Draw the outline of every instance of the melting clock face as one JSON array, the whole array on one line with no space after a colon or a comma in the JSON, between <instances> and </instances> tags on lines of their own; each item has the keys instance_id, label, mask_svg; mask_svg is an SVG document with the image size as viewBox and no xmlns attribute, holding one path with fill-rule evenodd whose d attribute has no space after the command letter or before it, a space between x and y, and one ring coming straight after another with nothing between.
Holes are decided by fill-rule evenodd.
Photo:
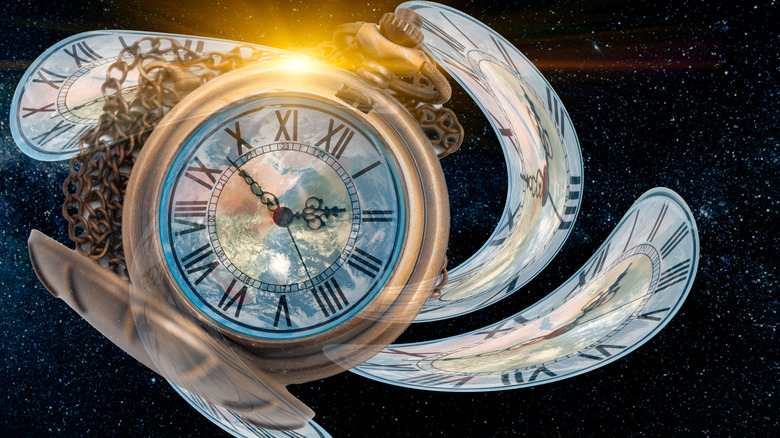
<instances>
[{"instance_id":1,"label":"melting clock face","mask_svg":"<svg viewBox=\"0 0 780 438\"><path fill-rule=\"evenodd\" d=\"M278 49L238 42L189 36L128 31L96 31L75 35L62 41L44 52L26 71L15 92L12 103L11 129L15 142L24 153L36 159L47 161L65 160L80 152L78 138L98 124L106 97L103 93L103 87L111 64L116 61L122 49L147 36L171 38L184 47L192 49L199 53L212 52L226 53L241 47L261 48L270 56L296 56L291 53ZM135 94L137 89L138 75L136 70L128 70L123 78L122 72L112 72L110 78L123 80L121 91L124 98L129 101Z\"/></svg>"},{"instance_id":2,"label":"melting clock face","mask_svg":"<svg viewBox=\"0 0 780 438\"><path fill-rule=\"evenodd\" d=\"M492 391L538 385L571 377L610 363L646 342L661 330L680 308L693 282L700 252L696 224L685 202L670 189L653 189L639 198L593 257L570 278L538 303L494 325L445 339L390 346L352 371L386 383L436 391ZM381 267L393 261L367 249L354 239L356 226L394 224L396 204L363 207L360 184L352 185L374 161L343 164L336 150L319 156L318 138L295 150L248 148L233 159L221 163L203 161L224 159L225 154L214 154L206 140L192 142L192 153L182 157L178 170L171 174L165 200L171 208L160 217L170 239L168 250L173 264L184 262L180 277L184 283L198 281L198 271L188 272L187 264L199 257L197 251L218 249L225 272L242 272L231 279L243 284L258 282L258 295L243 302L245 313L254 302L265 325L278 328L293 323L291 302L286 298L287 288L321 277L324 285L332 266L356 260L355 276L380 277ZM519 289L543 269L558 251L572 229L582 198L583 166L574 126L554 91L538 71L518 50L491 29L469 16L445 6L426 2L408 2L400 6L415 10L421 17L426 50L476 101L493 126L505 154L509 181L505 210L492 236L474 256L451 272L447 287L430 299L418 316L417 322L445 319L487 307ZM10 126L19 147L29 155L43 160L65 159L78 152L78 138L95 123L103 97L99 91L111 53L144 36L158 35L123 31L90 32L72 37L45 52L27 71L14 97ZM167 374L180 394L208 418L236 436L290 436L252 426L233 410L209 402L207 394L196 387L183 387L181 375ZM307 252L314 273L303 267L307 259L297 255L294 245L251 259L268 233L286 234L294 223L302 228L291 236L311 247ZM306 222L294 214L307 208L330 211L327 240L308 232ZM243 44L215 39L168 35L197 52L226 51ZM286 171L292 177L310 181L302 186L264 188L260 174ZM217 173L189 173L185 169L218 169L222 193L197 199L190 197L202 184L217 184ZM320 116L319 136L330 136L337 124L349 125L341 115ZM217 344L198 344L205 357L210 354L227 363L238 363ZM244 121L231 119L215 124L221 136L235 132ZM188 242L188 230L202 226L212 230L203 242ZM298 433L305 436L328 436L312 421ZM244 196L253 202L249 221L242 221L247 202L228 202L228 198ZM290 113L267 112L275 131ZM308 305L313 315L327 311L322 302L317 306L314 295ZM240 293L228 294L224 303L241 308ZM200 301L218 308L224 291ZM282 197L292 216L274 216ZM389 229L388 243L403 238L399 229ZM161 346L147 345L153 357L165 356ZM133 94L134 78L124 81L128 97ZM299 116L307 111L299 102L284 111L299 111ZM167 319L174 328L187 325L172 316ZM285 52L273 48L262 49L285 57ZM261 301L260 290L275 300ZM248 230L255 230L253 239L245 239ZM294 193L299 187L316 192ZM190 219L202 214L203 224ZM294 320L307 327L306 319Z\"/></svg>"}]
</instances>

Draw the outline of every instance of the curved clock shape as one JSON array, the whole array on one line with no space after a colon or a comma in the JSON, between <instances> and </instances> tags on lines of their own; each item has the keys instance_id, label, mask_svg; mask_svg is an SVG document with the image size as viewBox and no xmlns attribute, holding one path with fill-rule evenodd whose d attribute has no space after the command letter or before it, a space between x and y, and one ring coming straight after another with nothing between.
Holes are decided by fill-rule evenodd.
<instances>
[{"instance_id":1,"label":"curved clock shape","mask_svg":"<svg viewBox=\"0 0 780 438\"><path fill-rule=\"evenodd\" d=\"M699 245L697 228L689 208L677 194L668 189L656 188L643 195L629 210L594 256L559 288L531 307L507 319L478 330L449 338L417 343L390 346L352 371L369 378L401 386L440 391L485 391L518 388L561 380L598 368L622 357L645 343L662 329L680 308L692 285L698 265Z\"/></svg>"},{"instance_id":2,"label":"curved clock shape","mask_svg":"<svg viewBox=\"0 0 780 438\"><path fill-rule=\"evenodd\" d=\"M106 79L106 72L123 48L145 37L170 38L199 53L218 52L228 52L236 47L245 46L261 49L270 55L300 57L296 54L279 49L246 43L219 39L160 33L128 31L92 31L74 35L49 48L28 68L17 86L11 105L11 132L18 147L26 154L36 159L46 161L66 160L79 152L78 139L90 129L96 126L103 111L104 98L102 92L102 86ZM137 86L137 73L134 69L126 76L122 87L123 95L131 99Z\"/></svg>"},{"instance_id":3,"label":"curved clock shape","mask_svg":"<svg viewBox=\"0 0 780 438\"><path fill-rule=\"evenodd\" d=\"M304 427L294 430L272 430L258 427L245 421L235 412L222 406L212 403L197 395L184 389L169 381L178 394L200 413L222 429L235 437L242 438L248 437L265 438L331 438L330 434L311 419Z\"/></svg>"},{"instance_id":4,"label":"curved clock shape","mask_svg":"<svg viewBox=\"0 0 780 438\"><path fill-rule=\"evenodd\" d=\"M440 294L431 298L415 320L419 322L439 320L475 311L508 296L528 282L544 268L560 249L572 229L582 197L582 161L579 143L572 123L556 93L530 61L500 35L472 17L446 6L425 2L407 2L398 7L411 8L423 18L424 45L441 67L449 72L476 101L495 130L505 156L509 184L504 212L491 237L471 258L449 272L449 279Z\"/></svg>"},{"instance_id":5,"label":"curved clock shape","mask_svg":"<svg viewBox=\"0 0 780 438\"><path fill-rule=\"evenodd\" d=\"M162 238L164 255L176 281L200 314L232 332L295 344L299 339L336 326L355 312L380 288L391 265L404 262L395 250L400 242L411 237L401 224L410 211L423 210L424 202L403 210L404 191L393 186L393 166L387 166L386 185L372 189L387 202L371 204L362 176L387 162L380 154L356 163L341 160L345 132L352 132L351 142L379 143L341 111L326 113L316 100L287 98L259 105L250 101L208 122L184 147L166 175L155 226L136 232L136 251L149 244L153 228ZM565 283L534 306L483 329L445 339L389 347L353 370L358 374L395 385L441 391L492 391L530 386L575 376L616 360L645 343L666 325L682 304L693 282L699 258L698 229L687 206L673 191L660 188L646 193L634 204L596 254ZM464 314L494 303L524 285L552 259L571 230L579 208L582 191L582 160L574 127L556 94L535 67L505 39L472 17L445 6L418 1L402 4L422 15L426 49L477 101L494 127L507 161L509 184L505 211L493 235L471 259L451 271L447 287L425 304L416 321L430 321ZM11 107L11 130L22 152L41 160L67 159L78 152L78 138L97 123L105 71L125 44L146 36L173 38L198 52L227 51L243 43L196 37L125 31L99 31L75 35L50 48L28 69L17 89ZM229 369L242 378L260 375L247 369L220 334L198 332L178 317L161 318L151 308L166 301L134 289L117 295L130 300L131 313L151 362L198 411L234 436L329 436L312 421L299 431L269 431L248 423L240 413L251 405L245 388L202 371ZM365 346L335 341L324 354L348 367L341 352ZM308 183L273 186L262 178L269 173ZM316 134L294 129L296 117L316 119ZM379 229L386 234L373 250L359 239ZM259 378L250 382L278 393L281 399L289 394ZM191 285L213 281L220 283L200 296ZM418 156L419 172L428 172L438 164ZM291 417L301 422L311 418L310 412L293 408ZM348 278L370 278L363 288L337 275L349 271ZM277 57L298 56L281 50L253 45ZM398 317L410 312L394 308L375 319ZM135 79L129 76L123 90L131 96ZM418 261L435 271L426 253ZM277 244L272 256L256 255ZM213 248L208 263L201 248ZM97 274L89 279L98 283L109 280ZM233 152L217 153L221 144ZM113 315L101 323L117 324ZM226 401L223 407L204 399ZM103 316L93 311L86 319ZM248 123L255 116L263 123ZM317 239L320 230L329 238Z\"/></svg>"}]
</instances>

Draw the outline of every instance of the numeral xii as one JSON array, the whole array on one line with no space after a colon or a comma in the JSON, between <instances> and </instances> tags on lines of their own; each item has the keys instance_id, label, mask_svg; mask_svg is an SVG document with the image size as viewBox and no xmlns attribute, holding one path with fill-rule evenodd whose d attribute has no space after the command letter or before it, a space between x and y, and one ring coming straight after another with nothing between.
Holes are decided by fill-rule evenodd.
<instances>
[{"instance_id":1,"label":"numeral xii","mask_svg":"<svg viewBox=\"0 0 780 438\"><path fill-rule=\"evenodd\" d=\"M344 151L350 142L355 132L341 124L334 128L335 121L331 118L329 125L327 135L320 140L314 146L319 147L324 143L326 151L334 155L336 159L340 159ZM331 141L340 131L341 133L334 145L331 148Z\"/></svg>"}]
</instances>

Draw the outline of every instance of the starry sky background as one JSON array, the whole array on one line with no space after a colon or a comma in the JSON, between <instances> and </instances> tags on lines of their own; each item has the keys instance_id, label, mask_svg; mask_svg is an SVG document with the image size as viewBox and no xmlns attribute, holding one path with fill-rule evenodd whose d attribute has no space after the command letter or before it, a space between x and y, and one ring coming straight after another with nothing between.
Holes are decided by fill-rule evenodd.
<instances>
[{"instance_id":1,"label":"starry sky background","mask_svg":"<svg viewBox=\"0 0 780 438\"><path fill-rule=\"evenodd\" d=\"M401 338L402 342L456 334L478 328L520 311L552 291L588 260L636 198L656 185L672 188L688 202L697 222L702 243L697 279L681 311L659 335L621 360L581 376L524 390L464 394L427 392L391 387L348 373L289 389L317 412L316 420L335 436L766 436L778 428L778 279L776 262L778 206L779 114L777 2L763 0L720 5L713 2L550 1L444 2L471 14L503 35L535 63L558 93L574 123L582 146L585 177L583 205L571 236L551 265L521 291L487 309L449 321L412 326ZM8 436L220 436L221 431L191 408L162 380L106 340L38 283L29 264L25 241L33 227L67 244L60 187L67 173L67 163L39 163L20 153L12 140L8 121L11 97L26 67L49 46L77 32L101 29L132 29L218 37L287 48L309 46L329 38L337 23L376 20L397 5L390 1L200 1L148 0L56 2L10 0L0 18L0 258L0 429ZM503 209L504 198L492 188L506 185L506 170L493 132L464 93L457 90L452 104L468 133L462 150L443 161L453 209L452 263L463 262L489 236Z\"/></svg>"}]
</instances>

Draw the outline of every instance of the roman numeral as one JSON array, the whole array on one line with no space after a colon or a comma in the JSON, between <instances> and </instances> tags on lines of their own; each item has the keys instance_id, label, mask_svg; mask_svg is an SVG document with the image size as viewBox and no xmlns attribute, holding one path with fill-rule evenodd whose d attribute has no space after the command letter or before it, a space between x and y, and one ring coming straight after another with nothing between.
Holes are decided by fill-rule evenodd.
<instances>
[{"instance_id":1,"label":"roman numeral","mask_svg":"<svg viewBox=\"0 0 780 438\"><path fill-rule=\"evenodd\" d=\"M23 107L22 109L23 111L27 111L27 113L23 114L22 118L25 118L31 115L41 112L53 112L56 110L53 107L55 103L52 103L39 108L35 108Z\"/></svg>"},{"instance_id":2,"label":"roman numeral","mask_svg":"<svg viewBox=\"0 0 780 438\"><path fill-rule=\"evenodd\" d=\"M213 190L213 185L216 181L214 174L218 175L221 174L221 170L207 168L201 161L198 157L195 157L195 162L198 166L189 166L185 175L187 177L210 190ZM189 172L195 172L203 174L210 180L211 184L210 184L199 178L194 174Z\"/></svg>"},{"instance_id":3,"label":"roman numeral","mask_svg":"<svg viewBox=\"0 0 780 438\"><path fill-rule=\"evenodd\" d=\"M595 259L587 269L583 269L579 274L579 278L578 282L564 299L565 301L583 287L588 281L593 279L604 267L611 242L608 242L604 248L597 254Z\"/></svg>"},{"instance_id":4,"label":"roman numeral","mask_svg":"<svg viewBox=\"0 0 780 438\"><path fill-rule=\"evenodd\" d=\"M51 139L61 135L73 128L74 125L67 123L63 120L60 120L56 125L49 130L39 135L32 138L35 141L42 145L46 144Z\"/></svg>"},{"instance_id":5,"label":"roman numeral","mask_svg":"<svg viewBox=\"0 0 780 438\"><path fill-rule=\"evenodd\" d=\"M662 308L664 309L660 309L642 314L638 316L637 315L637 319L642 319L654 321L661 321L662 319L661 317L655 316L651 316L657 313L665 312L670 310L670 308Z\"/></svg>"},{"instance_id":6,"label":"roman numeral","mask_svg":"<svg viewBox=\"0 0 780 438\"><path fill-rule=\"evenodd\" d=\"M519 384L524 382L521 371L515 371L511 377L513 377L516 384ZM501 377L502 385L507 386L511 384L510 378L510 374L502 374Z\"/></svg>"},{"instance_id":7,"label":"roman numeral","mask_svg":"<svg viewBox=\"0 0 780 438\"><path fill-rule=\"evenodd\" d=\"M435 34L452 48L458 52L462 52L465 50L465 46L435 24L427 19L423 18L423 23L422 28L426 30L431 33Z\"/></svg>"},{"instance_id":8,"label":"roman numeral","mask_svg":"<svg viewBox=\"0 0 780 438\"><path fill-rule=\"evenodd\" d=\"M198 40L196 44L196 46L194 50L196 52L202 53L204 50L204 41L200 40ZM184 45L185 49L192 50L192 40L188 39L186 39Z\"/></svg>"},{"instance_id":9,"label":"roman numeral","mask_svg":"<svg viewBox=\"0 0 780 438\"><path fill-rule=\"evenodd\" d=\"M664 203L660 210L650 234L647 240L652 241L655 237L660 228L666 213L668 209L668 203Z\"/></svg>"},{"instance_id":10,"label":"roman numeral","mask_svg":"<svg viewBox=\"0 0 780 438\"><path fill-rule=\"evenodd\" d=\"M512 330L512 328L503 328L509 321L504 321L493 329L486 331L481 331L474 334L477 335L487 335L483 339L483 341L490 339L496 336L497 334Z\"/></svg>"},{"instance_id":11,"label":"roman numeral","mask_svg":"<svg viewBox=\"0 0 780 438\"><path fill-rule=\"evenodd\" d=\"M491 34L491 39L506 62L506 66L514 68L513 69L515 73L519 70L510 56L508 51L504 45L504 43L497 39Z\"/></svg>"},{"instance_id":12,"label":"roman numeral","mask_svg":"<svg viewBox=\"0 0 780 438\"><path fill-rule=\"evenodd\" d=\"M623 252L627 251L629 245L633 236L639 216L641 210L637 209L634 214L634 220L631 231L626 242Z\"/></svg>"},{"instance_id":13,"label":"roman numeral","mask_svg":"<svg viewBox=\"0 0 780 438\"><path fill-rule=\"evenodd\" d=\"M578 355L588 359L600 361L614 355L607 350L608 348L617 349L621 349L621 350L626 348L625 346L613 345L600 345L594 348L603 356L598 356L582 353Z\"/></svg>"},{"instance_id":14,"label":"roman numeral","mask_svg":"<svg viewBox=\"0 0 780 438\"><path fill-rule=\"evenodd\" d=\"M501 115L500 117L496 116L492 111L486 110L490 117L498 127L498 130L501 136L506 138L510 142L514 148L518 153L522 153L520 146L512 129L502 124L501 120L507 121L506 120L505 116Z\"/></svg>"},{"instance_id":15,"label":"roman numeral","mask_svg":"<svg viewBox=\"0 0 780 438\"><path fill-rule=\"evenodd\" d=\"M449 18L444 12L440 11L440 15L456 30L472 45L472 47L476 48L478 47L461 28L461 27L452 22ZM465 51L465 45L464 47L463 45L464 49Z\"/></svg>"},{"instance_id":16,"label":"roman numeral","mask_svg":"<svg viewBox=\"0 0 780 438\"><path fill-rule=\"evenodd\" d=\"M248 149L252 149L252 146L248 142L244 140L241 136L240 126L238 121L236 121L234 127L235 131L228 129L230 128L225 128L225 131L236 140L238 152L237 152L239 156L243 155L243 145Z\"/></svg>"},{"instance_id":17,"label":"roman numeral","mask_svg":"<svg viewBox=\"0 0 780 438\"><path fill-rule=\"evenodd\" d=\"M670 287L686 279L688 274L690 259L687 259L665 270L660 276L658 285L655 291L657 293Z\"/></svg>"},{"instance_id":18,"label":"roman numeral","mask_svg":"<svg viewBox=\"0 0 780 438\"><path fill-rule=\"evenodd\" d=\"M462 377L431 374L424 374L426 375L417 376L401 380L403 382L418 386L439 386L451 384L453 388L461 387L474 378L474 376L466 376Z\"/></svg>"},{"instance_id":19,"label":"roman numeral","mask_svg":"<svg viewBox=\"0 0 780 438\"><path fill-rule=\"evenodd\" d=\"M512 384L510 378L514 380L517 385L524 382L521 371L515 371L512 375L508 374L502 374L501 379L503 385L506 386ZM528 382L533 382L537 380L540 374L543 373L550 377L554 377L558 375L543 366L542 367L536 368L529 378Z\"/></svg>"},{"instance_id":20,"label":"roman numeral","mask_svg":"<svg viewBox=\"0 0 780 438\"><path fill-rule=\"evenodd\" d=\"M71 56L76 63L77 67L81 68L82 62L87 63L98 60L103 57L97 53L88 46L86 42L81 42L72 45L70 51L66 48L63 49L67 55ZM81 51L81 54L78 52Z\"/></svg>"},{"instance_id":21,"label":"roman numeral","mask_svg":"<svg viewBox=\"0 0 780 438\"><path fill-rule=\"evenodd\" d=\"M363 175L381 164L378 160L370 165L352 175L352 179L356 179L358 177Z\"/></svg>"},{"instance_id":22,"label":"roman numeral","mask_svg":"<svg viewBox=\"0 0 780 438\"><path fill-rule=\"evenodd\" d=\"M559 128L561 140L565 139L565 124L561 122L565 120L564 109L562 105L554 95L550 87L546 87L547 99L547 104L549 112L554 115L554 120L558 128Z\"/></svg>"},{"instance_id":23,"label":"roman numeral","mask_svg":"<svg viewBox=\"0 0 780 438\"><path fill-rule=\"evenodd\" d=\"M596 257L596 258L589 268L580 272L578 287L584 286L588 279L592 279L603 269L607 256L609 250L610 242L608 242L604 248Z\"/></svg>"},{"instance_id":24,"label":"roman numeral","mask_svg":"<svg viewBox=\"0 0 780 438\"><path fill-rule=\"evenodd\" d=\"M610 245L609 241L604 248L600 253L593 265L594 268L592 278L599 272L603 269L609 250Z\"/></svg>"},{"instance_id":25,"label":"roman numeral","mask_svg":"<svg viewBox=\"0 0 780 438\"><path fill-rule=\"evenodd\" d=\"M174 210L174 221L175 223L187 226L188 228L176 232L175 235L179 236L206 229L205 224L194 222L187 220L177 218L188 217L205 218L208 206L208 201L179 201L175 203Z\"/></svg>"},{"instance_id":26,"label":"roman numeral","mask_svg":"<svg viewBox=\"0 0 780 438\"><path fill-rule=\"evenodd\" d=\"M196 249L191 253L181 259L181 263L185 263L184 268L188 274L193 274L200 271L205 271L194 282L196 286L201 282L218 266L218 262L214 261L210 263L207 261L203 265L195 266L198 263L210 256L214 252L210 248L210 244L207 243L201 247Z\"/></svg>"},{"instance_id":27,"label":"roman numeral","mask_svg":"<svg viewBox=\"0 0 780 438\"><path fill-rule=\"evenodd\" d=\"M59 89L59 86L55 84L62 84L67 77L67 76L62 75L54 73L43 68L42 68L36 72L40 79L33 79L32 82L39 83L44 83L50 86L55 89ZM50 79L44 76L42 71L53 78ZM55 77L60 79L54 79Z\"/></svg>"},{"instance_id":28,"label":"roman numeral","mask_svg":"<svg viewBox=\"0 0 780 438\"><path fill-rule=\"evenodd\" d=\"M208 206L208 201L176 201L174 209L174 217L205 217Z\"/></svg>"},{"instance_id":29,"label":"roman numeral","mask_svg":"<svg viewBox=\"0 0 780 438\"><path fill-rule=\"evenodd\" d=\"M392 222L393 220L392 216L394 212L391 210L362 210L362 222Z\"/></svg>"},{"instance_id":30,"label":"roman numeral","mask_svg":"<svg viewBox=\"0 0 780 438\"><path fill-rule=\"evenodd\" d=\"M329 280L314 287L311 291L321 310L326 317L336 313L337 311L345 308L349 303L335 278L330 278Z\"/></svg>"},{"instance_id":31,"label":"roman numeral","mask_svg":"<svg viewBox=\"0 0 780 438\"><path fill-rule=\"evenodd\" d=\"M577 204L580 194L581 176L570 176L569 185L567 189L567 196L564 202L564 206L562 214L561 222L558 228L560 230L568 229L573 225L575 218L575 214L577 210Z\"/></svg>"},{"instance_id":32,"label":"roman numeral","mask_svg":"<svg viewBox=\"0 0 780 438\"><path fill-rule=\"evenodd\" d=\"M226 299L231 296L231 293L237 281L236 279L233 279L227 289L224 293L218 305L221 310L226 311L235 303L237 302L236 310L234 316L238 318L243 305L248 287L247 285L244 285L239 291L232 295L231 299L225 304Z\"/></svg>"},{"instance_id":33,"label":"roman numeral","mask_svg":"<svg viewBox=\"0 0 780 438\"><path fill-rule=\"evenodd\" d=\"M550 377L555 377L556 375L555 373L549 370L545 367L538 367L540 368L536 368L529 379L529 382L534 382L542 372L546 374Z\"/></svg>"},{"instance_id":34,"label":"roman numeral","mask_svg":"<svg viewBox=\"0 0 780 438\"><path fill-rule=\"evenodd\" d=\"M518 281L520 276L515 276L513 279L500 288L487 299L482 301L477 307L484 305L493 301L497 296L501 295L505 295L509 294L513 292L517 286Z\"/></svg>"},{"instance_id":35,"label":"roman numeral","mask_svg":"<svg viewBox=\"0 0 780 438\"><path fill-rule=\"evenodd\" d=\"M503 233L504 230L506 230L506 236L501 238L497 238L491 241L490 246L498 246L504 243L504 242L508 236L512 231L514 226L515 220L522 206L522 203L518 203L513 211L510 210L510 215L504 222L504 218L502 218L503 224L500 228L496 230L496 235Z\"/></svg>"},{"instance_id":36,"label":"roman numeral","mask_svg":"<svg viewBox=\"0 0 780 438\"><path fill-rule=\"evenodd\" d=\"M687 224L682 223L678 228L661 247L660 250L661 257L664 258L668 256L684 238L687 234L688 228Z\"/></svg>"},{"instance_id":37,"label":"roman numeral","mask_svg":"<svg viewBox=\"0 0 780 438\"><path fill-rule=\"evenodd\" d=\"M297 141L298 110L287 110L283 117L281 113L278 109L275 113L280 125L279 130L274 140L278 142L283 135L286 141ZM291 137L287 129L287 123L289 119L291 114L293 115L293 133Z\"/></svg>"},{"instance_id":38,"label":"roman numeral","mask_svg":"<svg viewBox=\"0 0 780 438\"><path fill-rule=\"evenodd\" d=\"M348 262L348 264L357 270L373 278L377 275L381 268L382 264L381 260L362 250L356 247L355 248L351 258Z\"/></svg>"},{"instance_id":39,"label":"roman numeral","mask_svg":"<svg viewBox=\"0 0 780 438\"><path fill-rule=\"evenodd\" d=\"M273 326L277 327L283 310L285 318L287 327L291 327L291 321L289 316L289 312L286 297L286 295L281 295L277 309L275 318Z\"/></svg>"},{"instance_id":40,"label":"roman numeral","mask_svg":"<svg viewBox=\"0 0 780 438\"><path fill-rule=\"evenodd\" d=\"M342 154L348 145L354 135L354 131L351 130L344 125L340 125L334 129L334 120L331 118L328 130L328 134L316 143L314 147L318 147L324 143L325 143L325 150L335 156L336 159L340 159ZM339 133L341 131L342 133L331 151L331 140L335 134Z\"/></svg>"}]
</instances>

